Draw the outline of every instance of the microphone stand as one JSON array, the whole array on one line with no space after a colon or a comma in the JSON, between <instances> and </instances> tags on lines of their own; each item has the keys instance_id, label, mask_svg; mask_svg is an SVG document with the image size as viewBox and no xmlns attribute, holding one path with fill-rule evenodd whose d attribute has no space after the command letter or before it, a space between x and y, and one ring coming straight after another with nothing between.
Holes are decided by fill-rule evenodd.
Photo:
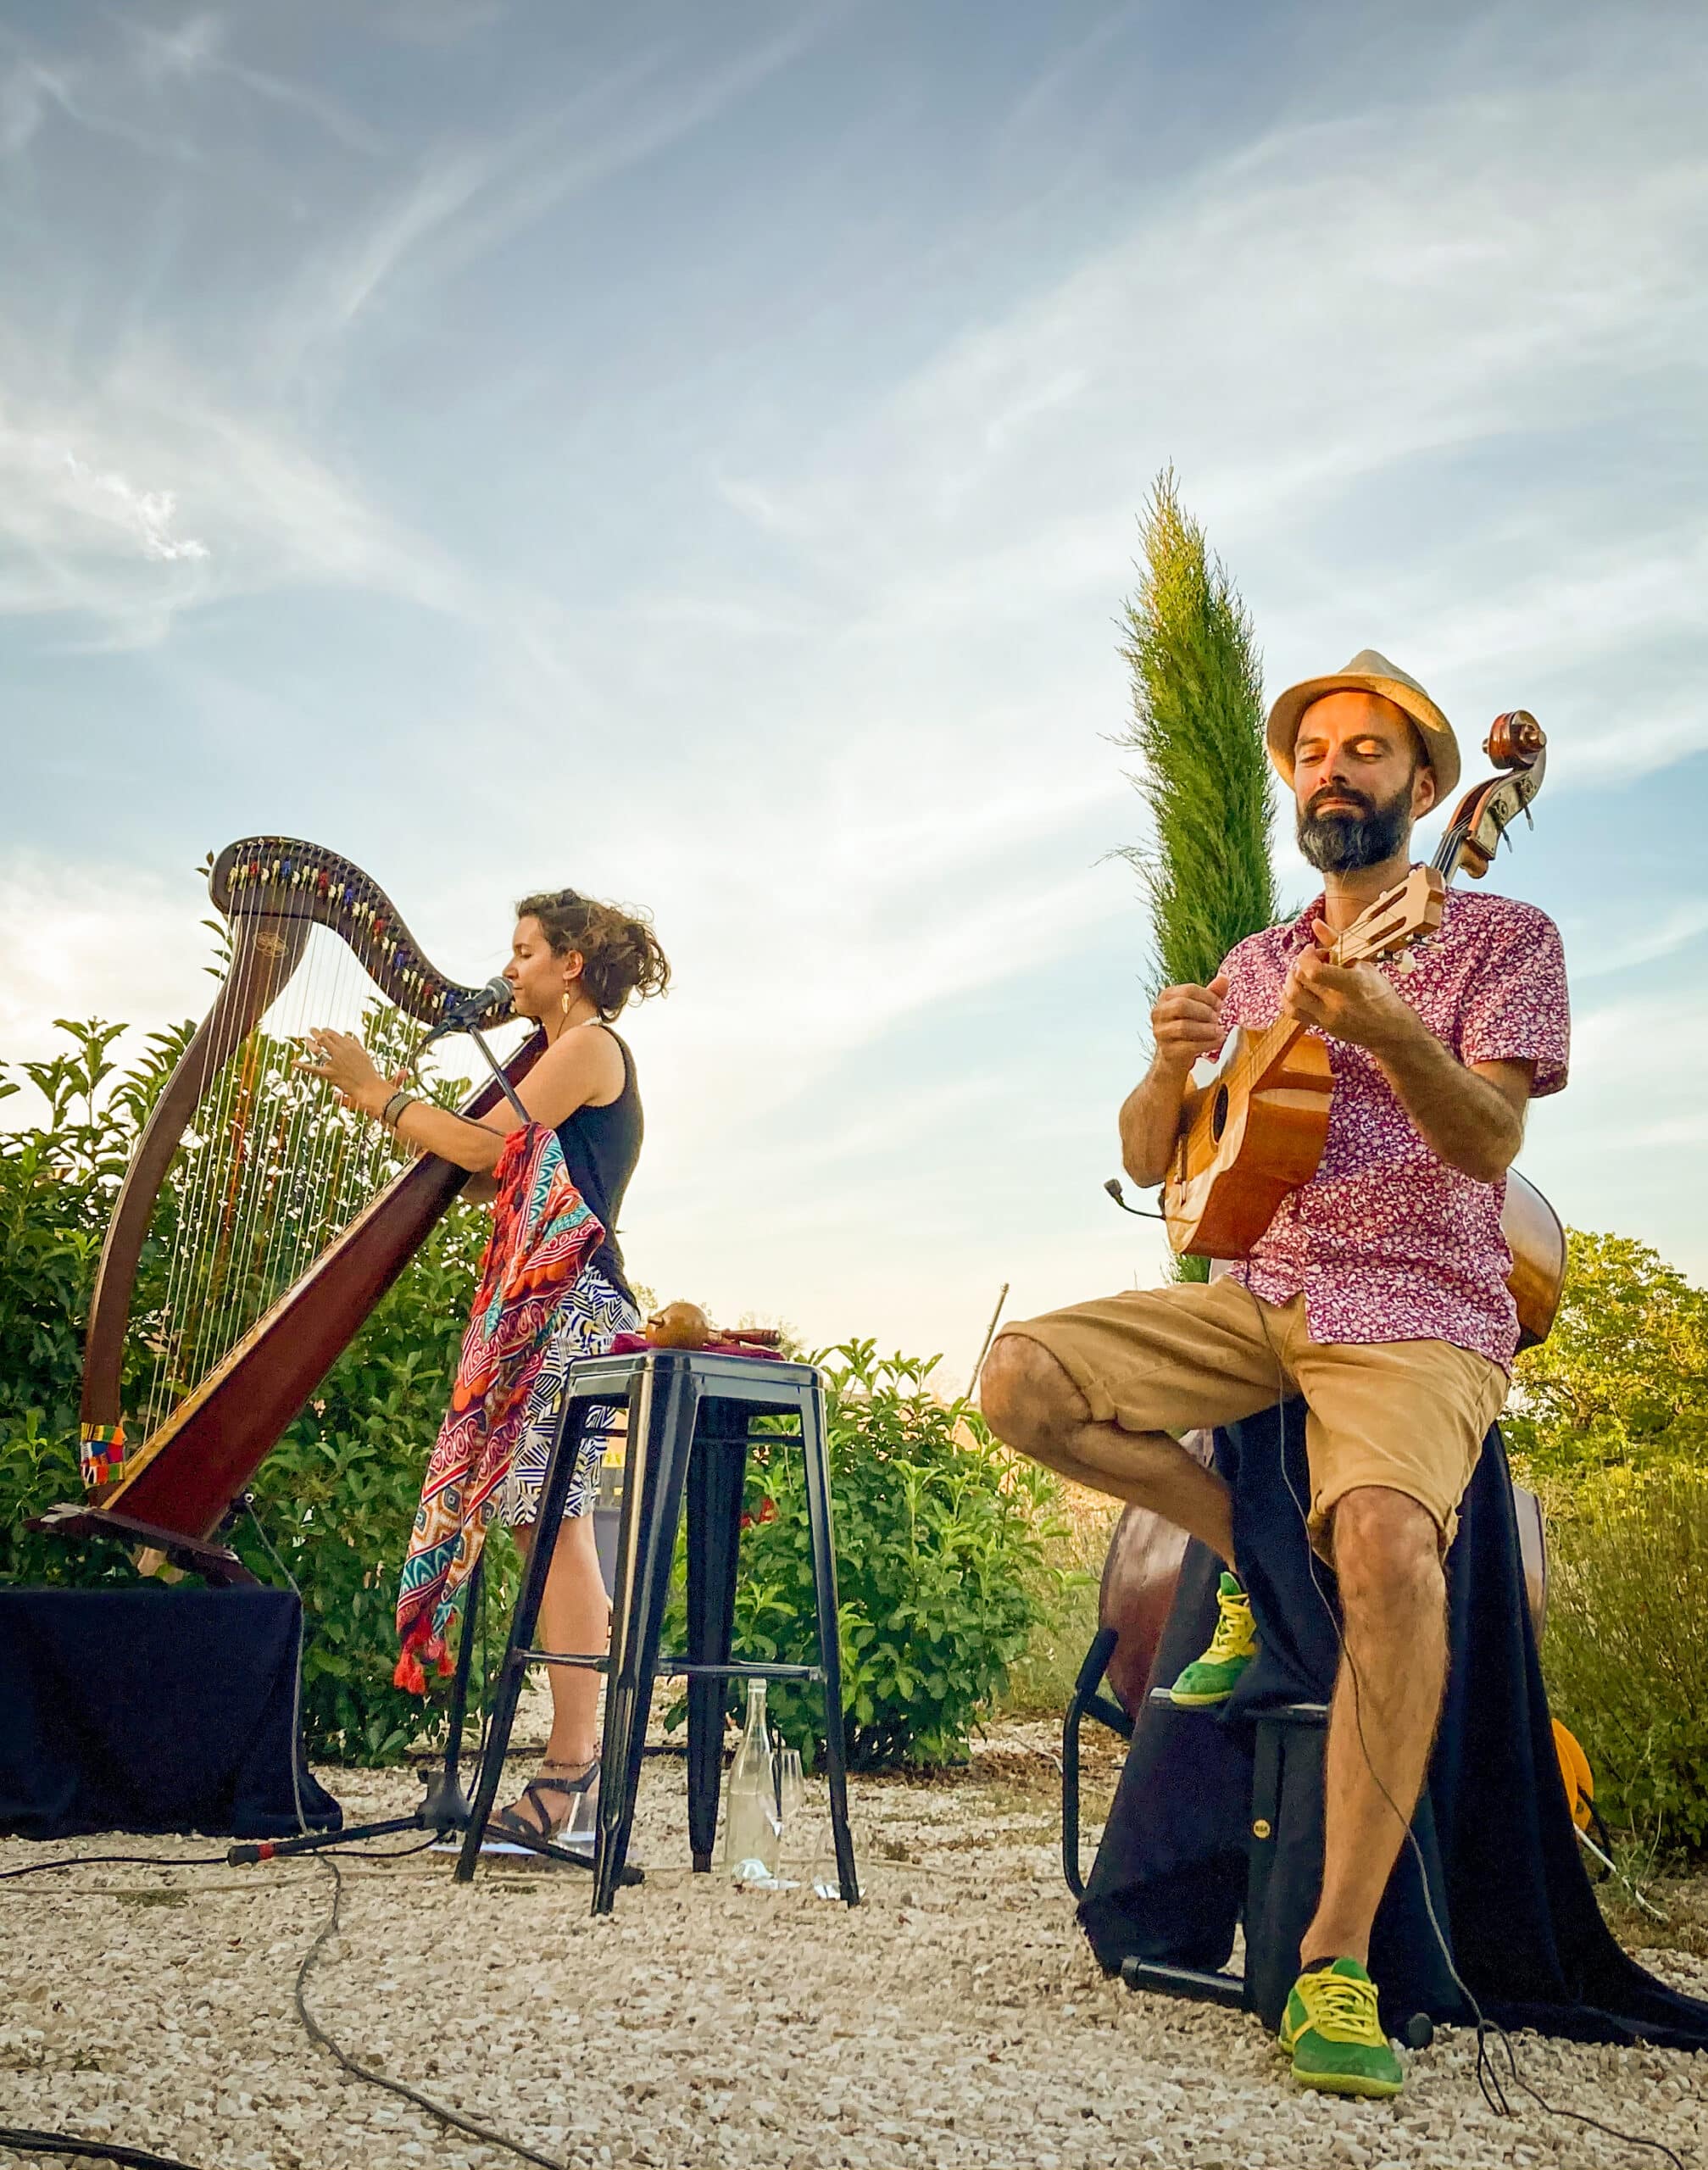
<instances>
[{"instance_id":1,"label":"microphone stand","mask_svg":"<svg viewBox=\"0 0 1708 2170\"><path fill-rule=\"evenodd\" d=\"M475 1041L492 1075L520 1123L526 1126L533 1121L522 1104L508 1075L494 1056L480 1026L472 1020L465 1023L447 1022L437 1027L424 1038L410 1062L410 1069L419 1077L419 1063L430 1047L441 1038L462 1032Z\"/></svg>"},{"instance_id":2,"label":"microphone stand","mask_svg":"<svg viewBox=\"0 0 1708 2170\"><path fill-rule=\"evenodd\" d=\"M523 1106L508 1076L493 1054L480 1027L472 1022L461 1029L475 1041L503 1094L521 1123L526 1126L533 1121Z\"/></svg>"}]
</instances>

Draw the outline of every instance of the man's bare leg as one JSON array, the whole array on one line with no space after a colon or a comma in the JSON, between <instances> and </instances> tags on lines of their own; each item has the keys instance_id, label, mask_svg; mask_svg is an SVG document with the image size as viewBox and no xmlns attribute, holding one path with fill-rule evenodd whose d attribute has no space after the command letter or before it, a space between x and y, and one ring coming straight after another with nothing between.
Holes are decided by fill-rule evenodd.
<instances>
[{"instance_id":1,"label":"man's bare leg","mask_svg":"<svg viewBox=\"0 0 1708 2170\"><path fill-rule=\"evenodd\" d=\"M1337 1505L1332 1522L1334 1561L1340 1589L1346 1648L1337 1678L1326 1744L1325 1869L1319 1906L1300 1943L1302 1966L1345 1956L1366 1965L1371 1925L1423 1783L1444 1687L1446 1667L1445 1593L1437 1526L1427 1510L1405 1494L1368 1486L1349 1493Z\"/></svg>"},{"instance_id":2,"label":"man's bare leg","mask_svg":"<svg viewBox=\"0 0 1708 2170\"><path fill-rule=\"evenodd\" d=\"M1006 1333L992 1344L981 1377L981 1406L993 1431L1007 1445L1074 1481L1150 1509L1202 1541L1230 1567L1234 1561L1230 1497L1227 1486L1165 1433L1130 1433L1113 1422L1093 1422L1087 1403L1064 1367L1041 1344L1019 1333Z\"/></svg>"}]
</instances>

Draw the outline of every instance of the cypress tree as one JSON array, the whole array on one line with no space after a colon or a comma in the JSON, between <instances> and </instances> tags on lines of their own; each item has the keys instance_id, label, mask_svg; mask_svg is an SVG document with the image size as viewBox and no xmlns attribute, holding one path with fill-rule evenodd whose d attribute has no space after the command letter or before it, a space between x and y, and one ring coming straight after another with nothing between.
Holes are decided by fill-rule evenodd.
<instances>
[{"instance_id":1,"label":"cypress tree","mask_svg":"<svg viewBox=\"0 0 1708 2170\"><path fill-rule=\"evenodd\" d=\"M1149 810L1155 842L1122 851L1138 871L1150 908L1156 954L1151 991L1181 982L1208 984L1223 956L1242 938L1273 923L1278 909L1270 852L1276 805L1265 743L1261 665L1249 615L1223 565L1208 551L1203 530L1182 508L1172 467L1160 472L1140 516L1143 556L1138 587L1124 606L1123 654L1132 673L1132 720L1117 742L1139 754L1142 765L1131 778Z\"/></svg>"},{"instance_id":2,"label":"cypress tree","mask_svg":"<svg viewBox=\"0 0 1708 2170\"><path fill-rule=\"evenodd\" d=\"M1121 849L1137 871L1150 909L1155 954L1149 991L1182 982L1206 985L1235 943L1274 922L1278 906L1270 854L1276 804L1265 741L1261 665L1249 615L1222 563L1210 554L1201 527L1182 509L1174 470L1160 473L1140 517L1143 553L1138 587L1124 606L1123 654L1132 673L1132 718L1117 742L1139 754L1142 765L1130 777L1150 813L1154 843ZM1176 1263L1182 1278L1204 1279L1206 1262L1189 1256Z\"/></svg>"}]
</instances>

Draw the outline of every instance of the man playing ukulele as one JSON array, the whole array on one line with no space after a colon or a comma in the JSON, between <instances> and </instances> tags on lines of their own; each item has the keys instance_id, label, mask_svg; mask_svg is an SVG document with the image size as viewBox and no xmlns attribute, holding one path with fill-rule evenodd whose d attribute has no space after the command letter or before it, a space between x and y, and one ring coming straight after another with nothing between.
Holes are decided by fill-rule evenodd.
<instances>
[{"instance_id":1,"label":"man playing ukulele","mask_svg":"<svg viewBox=\"0 0 1708 2170\"><path fill-rule=\"evenodd\" d=\"M1423 1783L1445 1683L1446 1623L1443 1557L1486 1431L1504 1405L1517 1331L1500 1216L1505 1174L1522 1143L1527 1102L1566 1083L1569 1015L1561 940L1542 912L1502 896L1448 891L1438 933L1397 959L1340 968L1327 945L1407 871L1411 828L1456 782L1460 762L1450 725L1421 687L1371 650L1342 670L1283 693L1268 719L1270 755L1296 798L1299 849L1324 876L1324 893L1299 919L1238 943L1209 987L1167 988L1152 1009L1154 1058L1119 1115L1124 1166L1136 1183L1157 1185L1170 1166L1191 1070L1237 1026L1261 1028L1285 1013L1327 1041L1334 1077L1327 1143L1313 1178L1286 1198L1247 1260L1212 1282L1121 1293L1006 1327L983 1367L982 1407L1003 1440L1065 1475L1159 1512L1207 1544L1224 1562L1216 1638L1173 1685L1176 1702L1204 1706L1226 1700L1255 1650L1249 1605L1236 1577L1228 1489L1170 1435L1240 1421L1295 1391L1307 1400L1310 1540L1338 1577L1345 1646L1327 1732L1324 1879L1280 2033L1298 2080L1332 2092L1386 2096L1403 2084L1366 1970L1371 1923Z\"/></svg>"}]
</instances>

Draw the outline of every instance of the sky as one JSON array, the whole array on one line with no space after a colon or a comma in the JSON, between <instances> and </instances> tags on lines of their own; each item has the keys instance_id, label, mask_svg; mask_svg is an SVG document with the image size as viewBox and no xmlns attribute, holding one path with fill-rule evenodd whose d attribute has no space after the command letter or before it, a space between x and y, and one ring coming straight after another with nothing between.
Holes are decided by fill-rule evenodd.
<instances>
[{"instance_id":1,"label":"sky","mask_svg":"<svg viewBox=\"0 0 1708 2170\"><path fill-rule=\"evenodd\" d=\"M1550 734L1547 787L1490 881L1559 921L1574 985L1573 1085L1534 1110L1522 1166L1572 1223L1633 1235L1708 1277L1708 1038L1703 353L1708 350L1708 48L1696 5L1020 4L1020 0L301 0L291 8L0 0L0 1057L40 1054L67 1014L156 1026L206 1009L203 854L255 831L300 834L345 853L387 887L438 965L476 982L503 963L517 897L561 883L650 909L676 972L671 993L631 1015L648 1134L621 1228L631 1270L661 1296L944 1359L944 1383L963 1384L1002 1284L1013 1316L1160 1277L1160 1242L1109 1202L1117 1105L1148 1059L1148 926L1121 847L1146 837L1121 748L1130 693L1117 643L1146 491L1167 463L1251 611L1271 693L1374 645L1421 680L1458 726L1470 777L1490 719L1522 704ZM1283 837L1282 893L1302 905L1313 887Z\"/></svg>"}]
</instances>

